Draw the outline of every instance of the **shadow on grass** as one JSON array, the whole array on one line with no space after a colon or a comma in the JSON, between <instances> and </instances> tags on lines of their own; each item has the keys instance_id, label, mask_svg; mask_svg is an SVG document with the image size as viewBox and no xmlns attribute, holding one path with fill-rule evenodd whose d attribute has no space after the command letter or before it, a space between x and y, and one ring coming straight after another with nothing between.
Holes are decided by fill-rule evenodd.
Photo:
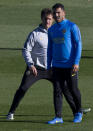
<instances>
[{"instance_id":1,"label":"shadow on grass","mask_svg":"<svg viewBox=\"0 0 93 131\"><path fill-rule=\"evenodd\" d=\"M38 117L45 117L45 120L28 120L25 118L25 120L17 120L18 118L16 118L16 120L14 119L14 120L8 120L6 119L7 116L6 115L0 115L0 124L1 122L17 123L17 122L21 122L21 123L39 123L40 124L41 123L41 124L49 124L47 122L50 120L54 117L54 115L15 115L15 117L37 117L37 119L38 119ZM64 122L70 122L71 124L72 120L69 119L67 120L67 119L64 120ZM47 118L47 117L51 117L51 118ZM67 117L68 117L68 116ZM33 119L33 118L32 119ZM40 119L40 118L39 118Z\"/></svg>"},{"instance_id":2,"label":"shadow on grass","mask_svg":"<svg viewBox=\"0 0 93 131\"><path fill-rule=\"evenodd\" d=\"M12 51L16 50L14 51L22 51L22 48L0 48L0 50L2 50L6 51L7 50ZM80 58L87 59L85 58L89 59L93 59L93 56L83 56ZM92 51L93 53L93 50L83 50L83 52L89 52L87 51L91 52Z\"/></svg>"},{"instance_id":3,"label":"shadow on grass","mask_svg":"<svg viewBox=\"0 0 93 131\"><path fill-rule=\"evenodd\" d=\"M42 116L40 117L51 116L55 116L53 115L48 115L44 114L40 115L35 114L37 115L33 115L27 114L29 115L16 115L14 116L23 117L27 117L25 116L29 117L34 116L32 117L36 116L34 117L38 116L36 117ZM0 119L2 117L6 117L8 115L0 115Z\"/></svg>"},{"instance_id":4,"label":"shadow on grass","mask_svg":"<svg viewBox=\"0 0 93 131\"><path fill-rule=\"evenodd\" d=\"M23 49L21 48L0 48L0 50L8 50L12 51L15 50L19 50L19 51Z\"/></svg>"},{"instance_id":5,"label":"shadow on grass","mask_svg":"<svg viewBox=\"0 0 93 131\"><path fill-rule=\"evenodd\" d=\"M93 59L93 57L91 56L83 56L80 58L87 59Z\"/></svg>"},{"instance_id":6,"label":"shadow on grass","mask_svg":"<svg viewBox=\"0 0 93 131\"><path fill-rule=\"evenodd\" d=\"M6 119L7 115L0 115L0 122L15 122L13 123L18 122L25 122L29 123L27 122L32 123L38 123L47 124L47 120L48 121L47 118L46 119L46 120L26 120L28 119L24 120L14 120L16 119L12 120L8 120ZM15 115L15 117L37 117L38 118L39 117L53 117L53 115ZM19 118L17 118L17 119L18 119Z\"/></svg>"},{"instance_id":7,"label":"shadow on grass","mask_svg":"<svg viewBox=\"0 0 93 131\"><path fill-rule=\"evenodd\" d=\"M1 122L14 123L20 122L23 123L27 123L25 122L30 123L38 123L47 124L47 122L43 120L0 120L0 124Z\"/></svg>"}]
</instances>

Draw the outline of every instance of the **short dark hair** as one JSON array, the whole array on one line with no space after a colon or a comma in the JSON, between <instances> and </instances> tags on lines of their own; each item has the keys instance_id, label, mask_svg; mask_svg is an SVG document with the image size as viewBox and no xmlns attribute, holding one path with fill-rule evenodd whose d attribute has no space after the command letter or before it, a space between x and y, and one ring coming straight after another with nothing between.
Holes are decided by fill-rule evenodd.
<instances>
[{"instance_id":1,"label":"short dark hair","mask_svg":"<svg viewBox=\"0 0 93 131\"><path fill-rule=\"evenodd\" d=\"M42 8L41 15L41 19L46 16L51 14L52 15L53 15L52 10L48 8L44 8L43 10Z\"/></svg>"},{"instance_id":2,"label":"short dark hair","mask_svg":"<svg viewBox=\"0 0 93 131\"><path fill-rule=\"evenodd\" d=\"M65 10L64 5L60 3L56 3L56 4L52 6L52 10L56 10L58 8L62 8L60 9Z\"/></svg>"}]
</instances>

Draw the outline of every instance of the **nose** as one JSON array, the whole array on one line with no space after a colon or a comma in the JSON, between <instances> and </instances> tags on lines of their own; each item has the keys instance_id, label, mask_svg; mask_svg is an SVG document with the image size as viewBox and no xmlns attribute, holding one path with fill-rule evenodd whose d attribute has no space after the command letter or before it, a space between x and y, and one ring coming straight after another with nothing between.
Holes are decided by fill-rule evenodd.
<instances>
[{"instance_id":1,"label":"nose","mask_svg":"<svg viewBox=\"0 0 93 131\"><path fill-rule=\"evenodd\" d=\"M49 23L50 20L48 19L47 18L46 23Z\"/></svg>"},{"instance_id":2,"label":"nose","mask_svg":"<svg viewBox=\"0 0 93 131\"><path fill-rule=\"evenodd\" d=\"M58 13L55 14L57 18L58 14Z\"/></svg>"}]
</instances>

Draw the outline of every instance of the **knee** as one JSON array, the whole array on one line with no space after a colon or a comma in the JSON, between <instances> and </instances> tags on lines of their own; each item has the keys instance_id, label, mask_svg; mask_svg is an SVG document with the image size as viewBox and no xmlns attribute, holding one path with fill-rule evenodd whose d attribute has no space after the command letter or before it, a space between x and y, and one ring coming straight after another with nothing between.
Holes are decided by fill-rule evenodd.
<instances>
[{"instance_id":1,"label":"knee","mask_svg":"<svg viewBox=\"0 0 93 131\"><path fill-rule=\"evenodd\" d=\"M62 95L62 92L60 88L56 87L54 87L54 95L58 96Z\"/></svg>"},{"instance_id":2,"label":"knee","mask_svg":"<svg viewBox=\"0 0 93 131\"><path fill-rule=\"evenodd\" d=\"M26 92L26 90L24 90L21 88L20 87L17 91L18 94L25 94Z\"/></svg>"}]
</instances>

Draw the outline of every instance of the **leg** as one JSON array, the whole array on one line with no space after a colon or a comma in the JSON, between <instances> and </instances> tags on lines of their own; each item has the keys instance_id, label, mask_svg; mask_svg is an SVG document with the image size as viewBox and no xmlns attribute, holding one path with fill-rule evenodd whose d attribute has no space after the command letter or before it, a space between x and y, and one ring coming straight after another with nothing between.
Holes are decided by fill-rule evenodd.
<instances>
[{"instance_id":1,"label":"leg","mask_svg":"<svg viewBox=\"0 0 93 131\"><path fill-rule=\"evenodd\" d=\"M71 93L70 92L68 87L67 86L66 81L63 88L63 93L65 97L65 98L72 110L73 114L77 113L76 112L76 107Z\"/></svg>"},{"instance_id":2,"label":"leg","mask_svg":"<svg viewBox=\"0 0 93 131\"><path fill-rule=\"evenodd\" d=\"M73 98L76 108L76 112L82 112L81 107L81 96L78 86L78 73L77 71L73 77L72 72L70 69L70 75L67 76L69 76L67 80L68 87L71 92Z\"/></svg>"},{"instance_id":3,"label":"leg","mask_svg":"<svg viewBox=\"0 0 93 131\"><path fill-rule=\"evenodd\" d=\"M75 104L76 108L76 114L75 112L73 121L74 123L78 123L82 121L82 115L83 117L81 106L81 96L80 92L78 88L78 72L74 72L74 73L70 70L66 71L68 72L67 78L66 78L68 86L70 90Z\"/></svg>"},{"instance_id":4,"label":"leg","mask_svg":"<svg viewBox=\"0 0 93 131\"><path fill-rule=\"evenodd\" d=\"M64 91L64 95L66 99L72 110L73 114L77 113L76 112L76 108L72 95L69 90L65 81ZM82 110L83 114L85 114L91 111L91 108L83 108Z\"/></svg>"},{"instance_id":5,"label":"leg","mask_svg":"<svg viewBox=\"0 0 93 131\"><path fill-rule=\"evenodd\" d=\"M70 92L68 86L67 88L67 84L65 80L63 91L63 93L66 99L72 110L72 111L74 115L76 111L76 107L71 93ZM49 81L51 77L52 78L52 69L50 72L50 75L48 75L49 79L48 79ZM55 89L53 94L56 94L55 91L56 93ZM53 83L52 79L51 81ZM50 76L50 77L49 78L49 76ZM54 80L54 82L55 82L55 81ZM56 82L56 84L57 84L57 83ZM58 86L59 86L59 85L58 84ZM55 99L55 101L56 101L56 100Z\"/></svg>"},{"instance_id":6,"label":"leg","mask_svg":"<svg viewBox=\"0 0 93 131\"><path fill-rule=\"evenodd\" d=\"M53 93L54 97L54 105L55 113L56 117L57 117L61 118L62 106L62 91L60 85L60 83L56 80L54 83L54 89Z\"/></svg>"},{"instance_id":7,"label":"leg","mask_svg":"<svg viewBox=\"0 0 93 131\"><path fill-rule=\"evenodd\" d=\"M48 121L48 124L54 124L59 123L63 123L62 114L61 116L62 108L62 97L63 99L62 95L63 97L62 92L62 87L60 86L64 86L64 78L63 80L62 78L63 84L61 82L60 84L60 79L61 75L60 77L61 73L60 75L60 69L56 68L53 68L53 78L52 76L53 80L53 87L54 91L53 89L54 102L55 116L55 118L50 121Z\"/></svg>"},{"instance_id":8,"label":"leg","mask_svg":"<svg viewBox=\"0 0 93 131\"><path fill-rule=\"evenodd\" d=\"M60 69L56 68L54 68L53 71L53 81L54 93L53 91L54 97L54 103L55 113L56 117L60 117L58 118L62 117L61 112L62 112L62 108L63 102L62 104L63 99L62 101L63 97L62 93L63 95L62 88L64 85L64 78L61 76L64 74L62 74ZM62 78L61 80L59 79Z\"/></svg>"},{"instance_id":9,"label":"leg","mask_svg":"<svg viewBox=\"0 0 93 131\"><path fill-rule=\"evenodd\" d=\"M19 104L21 100L24 96L26 92L27 91L23 91L20 87L16 92L14 96L14 98L11 106L9 112L10 114L10 112L14 114L15 111Z\"/></svg>"},{"instance_id":10,"label":"leg","mask_svg":"<svg viewBox=\"0 0 93 131\"><path fill-rule=\"evenodd\" d=\"M26 69L26 70L23 77L21 84L19 88L16 92L14 96L14 98L12 104L10 108L9 113L12 112L10 113L14 113L19 104L21 100L22 99L29 88L30 86L38 80L41 79L41 76L40 76L38 71L38 75L36 78L30 71L30 74L26 73L28 72L28 69Z\"/></svg>"},{"instance_id":11,"label":"leg","mask_svg":"<svg viewBox=\"0 0 93 131\"><path fill-rule=\"evenodd\" d=\"M53 98L54 102L55 116L55 118L50 121L48 121L48 124L52 124L63 123L62 114L61 116L62 108L62 92L61 87L59 81L57 81L57 80L53 82L53 87L54 91L53 89L53 94L54 100Z\"/></svg>"}]
</instances>

